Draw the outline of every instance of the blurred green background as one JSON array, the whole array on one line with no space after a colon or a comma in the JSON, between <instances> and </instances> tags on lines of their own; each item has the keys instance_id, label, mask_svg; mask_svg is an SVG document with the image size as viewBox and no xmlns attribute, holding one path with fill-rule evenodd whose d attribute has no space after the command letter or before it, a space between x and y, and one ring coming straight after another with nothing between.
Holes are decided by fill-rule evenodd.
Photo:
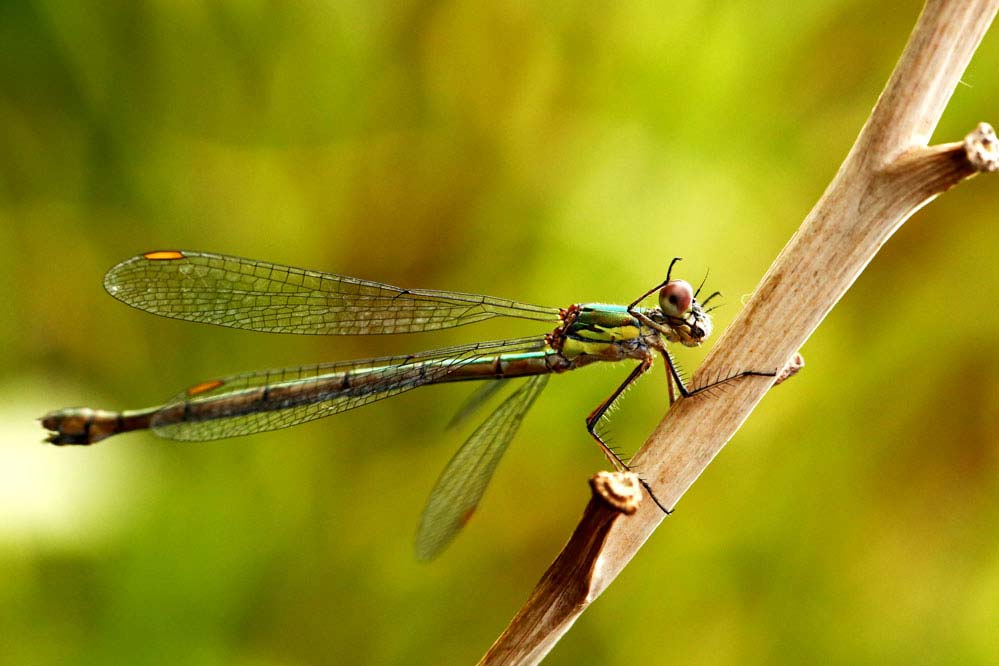
<instances>
[{"instance_id":1,"label":"blurred green background","mask_svg":"<svg viewBox=\"0 0 999 666\"><path fill-rule=\"evenodd\" d=\"M583 428L583 418L627 373L626 367L592 368L553 380L514 442L476 518L449 551L429 566L414 562L411 544L420 509L441 468L466 434L443 429L470 386L432 387L291 431L185 446L134 433L88 449L43 447L37 417L52 408L80 405L117 409L150 405L197 381L232 372L409 351L540 331L528 322L491 323L433 335L316 339L253 334L165 320L130 310L103 293L101 275L118 260L155 248L203 249L328 270L407 286L472 291L556 306L581 301L625 302L659 279L670 257L683 255L682 274L725 292L717 330L724 328L836 171L892 69L920 9L920 2L620 2L612 3L175 1L0 2L0 294L6 311L0 325L0 664L453 664L475 662L504 627L568 536L588 496L586 477L606 465ZM998 179L982 176L946 194L906 223L805 347L806 371L770 395L629 567L552 652L549 664L985 664L999 661L999 449ZM980 120L997 121L999 38L988 34L937 130L936 141L958 140ZM665 410L663 375L660 367L624 400L610 426L615 444L634 452ZM689 370L704 354L681 352Z\"/></svg>"}]
</instances>

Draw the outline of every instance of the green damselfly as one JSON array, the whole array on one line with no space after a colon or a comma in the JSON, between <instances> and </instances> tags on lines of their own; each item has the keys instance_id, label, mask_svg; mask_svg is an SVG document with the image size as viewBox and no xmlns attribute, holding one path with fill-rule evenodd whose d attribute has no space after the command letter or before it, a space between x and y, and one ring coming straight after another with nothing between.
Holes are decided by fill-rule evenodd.
<instances>
[{"instance_id":1,"label":"green damselfly","mask_svg":"<svg viewBox=\"0 0 999 666\"><path fill-rule=\"evenodd\" d=\"M407 289L343 276L217 254L182 251L156 251L137 256L112 267L103 282L110 295L138 309L166 317L261 332L330 335L366 335L432 331L500 317L537 320L555 327L544 335L470 344L414 354L330 363L243 374L200 382L159 407L118 412L75 407L50 413L41 419L52 444L88 445L119 433L147 429L167 439L194 441L212 440L278 429L352 409L420 386L446 382L527 378L468 438L441 474L424 510L415 545L420 559L434 558L450 543L476 508L500 459L526 413L544 387L549 376L599 362L639 361L623 383L586 418L586 427L616 471L628 470L628 466L597 432L597 424L618 397L653 364L657 352L665 361L671 404L679 393L684 398L740 376L753 375L773 377L775 373L745 371L691 391L687 388L666 345L671 342L692 347L700 345L713 331L706 304L716 293L699 302L697 292L687 281L670 278L678 258L670 263L666 278L627 306L578 303L562 310L467 293ZM467 403L475 407L501 384L491 380ZM638 304L657 291L659 305L648 309Z\"/></svg>"}]
</instances>

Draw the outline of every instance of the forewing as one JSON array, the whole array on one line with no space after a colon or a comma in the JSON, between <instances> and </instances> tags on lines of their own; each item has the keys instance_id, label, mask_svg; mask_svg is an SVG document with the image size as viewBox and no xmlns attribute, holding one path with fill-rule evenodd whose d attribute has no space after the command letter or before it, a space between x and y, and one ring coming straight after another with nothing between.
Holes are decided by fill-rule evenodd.
<instances>
[{"instance_id":1,"label":"forewing","mask_svg":"<svg viewBox=\"0 0 999 666\"><path fill-rule=\"evenodd\" d=\"M447 547L471 517L480 501L499 461L517 430L525 414L547 383L548 375L538 375L529 379L500 405L473 433L448 463L432 491L422 515L415 542L417 557L422 560L432 560Z\"/></svg>"},{"instance_id":2,"label":"forewing","mask_svg":"<svg viewBox=\"0 0 999 666\"><path fill-rule=\"evenodd\" d=\"M109 294L133 307L165 317L264 332L349 335L387 334L439 330L502 316L554 322L559 321L559 310L479 295L454 292L402 289L394 286L344 276L218 254L184 251L158 251L136 256L113 267L103 281Z\"/></svg>"}]
</instances>

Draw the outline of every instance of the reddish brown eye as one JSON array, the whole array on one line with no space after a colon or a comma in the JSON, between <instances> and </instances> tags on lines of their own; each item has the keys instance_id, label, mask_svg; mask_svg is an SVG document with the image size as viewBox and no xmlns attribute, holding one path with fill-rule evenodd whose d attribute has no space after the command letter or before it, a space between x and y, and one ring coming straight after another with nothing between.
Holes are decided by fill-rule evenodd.
<instances>
[{"instance_id":1,"label":"reddish brown eye","mask_svg":"<svg viewBox=\"0 0 999 666\"><path fill-rule=\"evenodd\" d=\"M664 313L671 316L678 317L684 316L690 309L692 305L694 296L692 286L687 282L683 280L672 280L661 289L659 295L660 306Z\"/></svg>"}]
</instances>

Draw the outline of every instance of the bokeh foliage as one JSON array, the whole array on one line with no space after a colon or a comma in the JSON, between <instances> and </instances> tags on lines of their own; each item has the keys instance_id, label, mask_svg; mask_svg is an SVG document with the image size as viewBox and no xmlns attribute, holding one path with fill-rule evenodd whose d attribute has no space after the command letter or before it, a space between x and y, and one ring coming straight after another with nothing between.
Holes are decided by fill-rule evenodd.
<instances>
[{"instance_id":1,"label":"bokeh foliage","mask_svg":"<svg viewBox=\"0 0 999 666\"><path fill-rule=\"evenodd\" d=\"M583 416L625 376L626 368L592 369L553 380L507 456L479 514L453 548L429 567L413 561L410 542L425 495L463 434L442 431L468 387L434 387L291 431L200 445L177 445L140 433L78 451L43 447L35 416L74 403L118 409L153 404L197 380L238 371L415 350L534 331L520 323L376 340L302 339L212 329L143 315L114 302L100 289L102 272L124 257L155 248L205 249L342 272L407 286L475 291L551 305L629 299L658 279L671 256L684 255L683 274L727 293L717 326L723 328L835 172L881 89L921 8L917 1L520 3L444 0L440 2L116 1L96 3L9 0L0 4L0 294L7 313L0 320L0 664L446 664L473 662L498 634L568 535L587 497L585 478L604 464L582 427ZM905 225L803 350L809 365L796 380L774 391L627 570L552 653L549 664L995 663L999 658L999 379L998 180L983 176L946 194ZM959 87L936 134L939 141L957 140L980 120L997 121L999 39L990 34ZM630 394L610 424L615 444L635 450L665 407L659 370ZM702 355L682 354L691 369Z\"/></svg>"}]
</instances>

